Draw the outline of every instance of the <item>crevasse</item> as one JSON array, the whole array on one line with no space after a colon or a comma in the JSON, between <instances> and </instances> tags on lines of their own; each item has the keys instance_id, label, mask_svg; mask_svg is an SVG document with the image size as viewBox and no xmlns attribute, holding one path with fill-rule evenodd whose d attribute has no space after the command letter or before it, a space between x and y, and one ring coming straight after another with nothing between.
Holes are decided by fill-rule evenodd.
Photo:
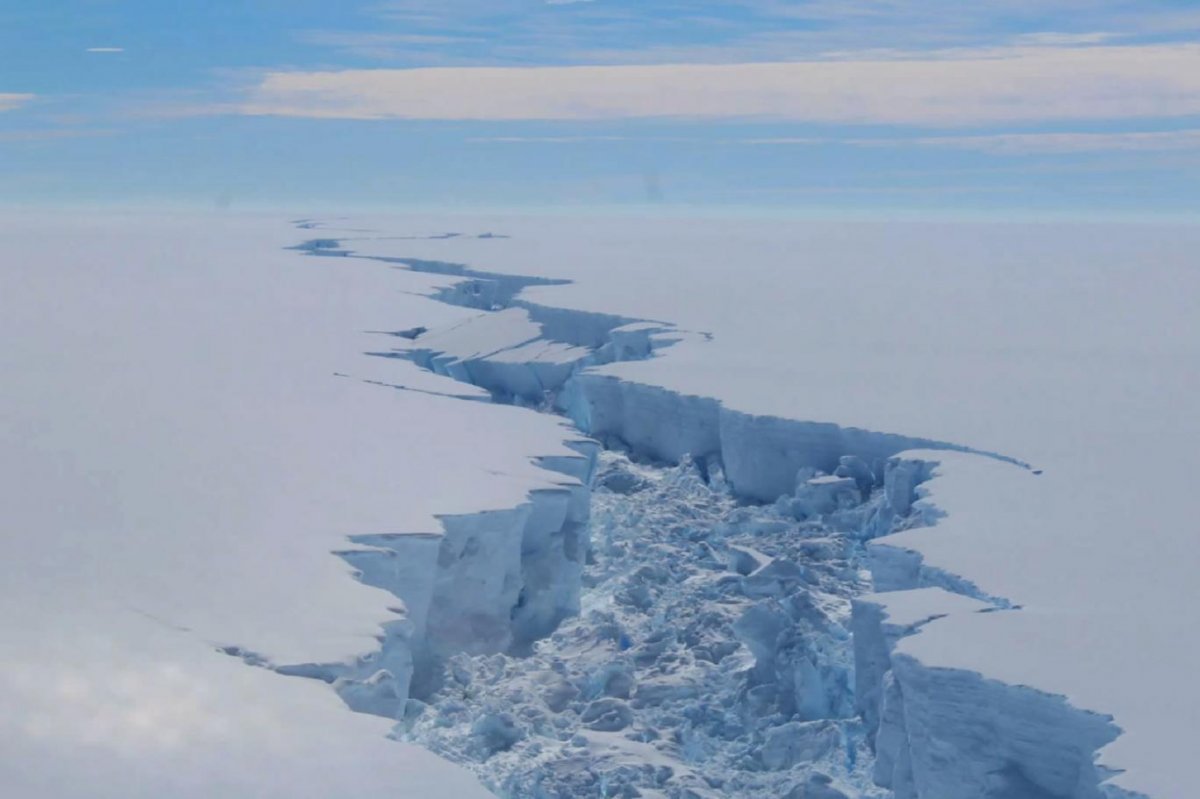
<instances>
[{"instance_id":1,"label":"crevasse","mask_svg":"<svg viewBox=\"0 0 1200 799\"><path fill-rule=\"evenodd\" d=\"M384 627L379 650L352 663L276 666L278 671L330 681L351 708L398 719L398 734L473 767L500 796L820 797L893 796L897 799L1126 799L1094 764L1095 752L1120 732L1107 717L1074 708L1058 697L961 671L928 667L903 651L903 639L948 613L1013 612L1005 598L982 596L969 581L925 567L915 552L867 542L904 527L934 524L939 451L972 452L963 446L816 422L754 416L726 408L717 401L590 371L589 366L654 356L689 333L664 323L553 308L521 300L523 287L556 281L493 274L438 262L380 259L401 267L462 277L433 298L481 310L478 315L445 330L407 329L402 347L383 353L488 390L495 400L564 413L582 433L568 444L578 456L541 459L541 466L561 475L557 489L535 491L515 509L443 517L441 536L363 536L344 554L363 582L389 590L403 603L403 617ZM334 239L299 246L313 254L355 257Z\"/></svg>"},{"instance_id":2,"label":"crevasse","mask_svg":"<svg viewBox=\"0 0 1200 799\"><path fill-rule=\"evenodd\" d=\"M796 520L791 507L741 505L727 491L717 462L701 466L686 458L674 468L637 462L627 454L606 449L600 456L590 524L591 548L583 574L581 610L527 652L452 656L439 689L407 704L399 734L472 769L502 797L677 796L781 796L808 785L830 797L856 795L870 786L869 752L852 704L848 598L863 587L852 536L876 506L844 486L827 519Z\"/></svg>"}]
</instances>

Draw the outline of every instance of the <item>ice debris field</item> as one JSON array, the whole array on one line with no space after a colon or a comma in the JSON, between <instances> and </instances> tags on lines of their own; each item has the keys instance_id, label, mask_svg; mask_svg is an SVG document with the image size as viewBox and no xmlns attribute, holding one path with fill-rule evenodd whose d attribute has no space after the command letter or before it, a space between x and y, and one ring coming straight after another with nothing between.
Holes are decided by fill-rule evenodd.
<instances>
[{"instance_id":1,"label":"ice debris field","mask_svg":"<svg viewBox=\"0 0 1200 799\"><path fill-rule=\"evenodd\" d=\"M5 506L12 510L2 599L26 617L4 629L0 774L26 796L202 795L216 772L233 796L598 797L849 799L1169 799L1190 796L1193 719L1200 717L1194 576L1200 563L1187 484L1197 464L1198 231L1182 225L1073 226L541 217L276 218L225 215L145 223L117 217L6 220L5 336L28 343L2 354L14 388L3 404Z\"/></svg>"}]
</instances>

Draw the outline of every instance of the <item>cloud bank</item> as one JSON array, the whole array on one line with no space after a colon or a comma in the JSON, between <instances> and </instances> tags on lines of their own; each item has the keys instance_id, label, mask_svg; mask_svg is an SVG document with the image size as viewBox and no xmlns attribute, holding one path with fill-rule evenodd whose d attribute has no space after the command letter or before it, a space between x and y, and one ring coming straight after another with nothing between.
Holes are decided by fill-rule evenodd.
<instances>
[{"instance_id":1,"label":"cloud bank","mask_svg":"<svg viewBox=\"0 0 1200 799\"><path fill-rule=\"evenodd\" d=\"M764 119L812 122L946 126L1047 121L1182 117L1200 114L1200 44L1165 44L1141 46L1033 47L900 57L764 63L613 66L471 67L267 72L243 101L225 110L250 115L356 119L490 120L598 120L631 118Z\"/></svg>"}]
</instances>

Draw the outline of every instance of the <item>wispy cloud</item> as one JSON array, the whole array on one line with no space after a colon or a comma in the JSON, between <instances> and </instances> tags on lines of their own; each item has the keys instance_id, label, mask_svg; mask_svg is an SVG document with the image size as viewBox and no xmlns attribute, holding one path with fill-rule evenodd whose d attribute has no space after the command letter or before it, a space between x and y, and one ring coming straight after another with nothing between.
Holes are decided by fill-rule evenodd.
<instances>
[{"instance_id":1,"label":"wispy cloud","mask_svg":"<svg viewBox=\"0 0 1200 799\"><path fill-rule=\"evenodd\" d=\"M398 64L417 66L466 65L712 63L811 59L832 51L855 53L893 47L909 51L1008 45L1073 46L1090 44L1193 40L1200 31L1200 9L1181 10L1178 0L995 0L984 3L943 0L698 0L604 0L600 2L530 2L526 0L378 0L369 8L377 23L366 30L325 32L327 44L347 54ZM394 35L435 37L429 40L383 44L378 38ZM470 47L435 43L437 37L474 40Z\"/></svg>"},{"instance_id":2,"label":"wispy cloud","mask_svg":"<svg viewBox=\"0 0 1200 799\"><path fill-rule=\"evenodd\" d=\"M1045 46L1083 46L1107 43L1122 38L1116 34L1108 32L1063 33L1059 32L1036 32L1017 35L1012 42L1018 45Z\"/></svg>"},{"instance_id":3,"label":"wispy cloud","mask_svg":"<svg viewBox=\"0 0 1200 799\"><path fill-rule=\"evenodd\" d=\"M929 137L915 140L919 145L968 149L1003 155L1058 154L1123 151L1128 152L1154 152L1196 150L1200 149L1200 128L1169 131L1097 133L1089 132L1031 133L1018 133L955 137Z\"/></svg>"},{"instance_id":4,"label":"wispy cloud","mask_svg":"<svg viewBox=\"0 0 1200 799\"><path fill-rule=\"evenodd\" d=\"M1071 132L1008 133L923 137L879 137L873 138L795 137L746 138L733 141L739 144L759 146L821 146L836 145L873 148L926 147L972 150L999 155L1055 155L1104 152L1166 152L1200 150L1200 129L1179 129L1168 131L1109 132Z\"/></svg>"},{"instance_id":5,"label":"wispy cloud","mask_svg":"<svg viewBox=\"0 0 1200 799\"><path fill-rule=\"evenodd\" d=\"M433 33L402 33L325 31L315 30L299 32L295 35L297 40L306 44L333 48L352 56L380 61L398 61L406 57L440 51L455 47L476 47L486 39L483 35Z\"/></svg>"},{"instance_id":6,"label":"wispy cloud","mask_svg":"<svg viewBox=\"0 0 1200 799\"><path fill-rule=\"evenodd\" d=\"M0 112L5 111L12 110L21 106L35 98L33 94L9 93L0 93Z\"/></svg>"},{"instance_id":7,"label":"wispy cloud","mask_svg":"<svg viewBox=\"0 0 1200 799\"><path fill-rule=\"evenodd\" d=\"M597 120L631 118L754 119L838 123L952 126L1053 121L1183 117L1200 114L1200 44L1162 44L1141 46L1021 47L988 50L984 53L920 54L884 59L855 59L764 63L562 67L482 67L269 72L233 110L239 114L348 119L513 120Z\"/></svg>"},{"instance_id":8,"label":"wispy cloud","mask_svg":"<svg viewBox=\"0 0 1200 799\"><path fill-rule=\"evenodd\" d=\"M630 142L798 147L845 146L867 148L890 148L923 147L971 150L998 155L1049 155L1109 152L1140 152L1147 153L1200 151L1200 129L1189 128L1168 131L1003 133L980 135L876 137L796 136L739 138L702 136L604 135L477 136L464 139L469 143L496 144L565 145Z\"/></svg>"},{"instance_id":9,"label":"wispy cloud","mask_svg":"<svg viewBox=\"0 0 1200 799\"><path fill-rule=\"evenodd\" d=\"M578 135L574 136L495 136L471 137L465 140L469 143L534 144L579 144L625 142L648 142L694 143L707 140L694 137L639 136L635 135Z\"/></svg>"},{"instance_id":10,"label":"wispy cloud","mask_svg":"<svg viewBox=\"0 0 1200 799\"><path fill-rule=\"evenodd\" d=\"M126 51L123 47L112 47L107 46L103 47L89 47L84 52L93 53L107 54L122 53Z\"/></svg>"},{"instance_id":11,"label":"wispy cloud","mask_svg":"<svg viewBox=\"0 0 1200 799\"><path fill-rule=\"evenodd\" d=\"M116 132L111 129L28 129L26 130L6 130L0 131L0 142L16 143L49 141L70 139L89 138L112 135Z\"/></svg>"}]
</instances>

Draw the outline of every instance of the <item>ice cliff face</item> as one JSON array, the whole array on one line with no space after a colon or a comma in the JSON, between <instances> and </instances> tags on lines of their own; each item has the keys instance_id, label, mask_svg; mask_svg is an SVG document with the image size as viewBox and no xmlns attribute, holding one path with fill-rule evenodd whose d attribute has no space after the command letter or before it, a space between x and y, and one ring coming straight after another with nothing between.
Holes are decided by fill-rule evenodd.
<instances>
[{"instance_id":1,"label":"ice cliff face","mask_svg":"<svg viewBox=\"0 0 1200 799\"><path fill-rule=\"evenodd\" d=\"M479 272L451 264L389 259L400 266L456 277L434 298L481 311L449 329L407 329L403 346L383 354L486 389L495 400L563 413L587 436L569 442L577 457L541 458L541 466L561 475L560 486L532 492L522 506L443 518L442 536L358 536L355 549L341 553L365 582L393 592L404 616L381 632L379 651L350 664L298 665L279 670L331 681L351 708L399 720L398 734L473 768L499 795L515 797L632 796L949 799L1089 799L1127 796L1103 785L1093 754L1118 733L1109 719L1072 708L1060 698L953 670L929 668L904 651L904 640L932 620L956 613L1006 612L1007 600L983 595L968 580L927 567L914 552L876 540L899 530L938 523L939 513L926 488L936 478L937 451L965 447L835 425L743 414L708 399L632 382L587 367L649 357L688 335L666 324L551 308L521 301L519 291L539 280ZM307 248L318 255L345 254L334 241Z\"/></svg>"},{"instance_id":2,"label":"ice cliff face","mask_svg":"<svg viewBox=\"0 0 1200 799\"><path fill-rule=\"evenodd\" d=\"M1127 799L1134 795L1103 782L1108 775L1095 764L1096 752L1120 733L1109 717L1074 708L1063 699L1029 687L1008 685L969 671L929 667L904 650L904 640L930 621L958 613L1011 612L1007 600L983 595L971 582L926 566L918 554L883 539L867 545L877 593L856 598L853 612L856 670L856 702L875 752L874 782L892 790L896 799L950 799L967 796L994 799ZM936 493L936 453L911 453L892 458L885 494L901 499L909 493L911 513L897 529L935 523L939 514L928 498Z\"/></svg>"},{"instance_id":3,"label":"ice cliff face","mask_svg":"<svg viewBox=\"0 0 1200 799\"><path fill-rule=\"evenodd\" d=\"M461 653L489 653L526 650L531 642L551 632L563 618L578 614L583 559L589 549L586 538L591 476L598 446L587 439L567 442L579 454L574 457L557 456L538 459L542 467L562 475L561 487L532 491L527 502L513 508L441 517L442 535L374 535L353 537L359 548L338 553L357 570L360 581L392 592L403 604L396 609L404 618L387 625L379 639L381 649L350 664L303 664L278 667L285 673L317 677L332 683L352 709L395 718L410 696L423 696L440 686L442 665L449 656Z\"/></svg>"}]
</instances>

